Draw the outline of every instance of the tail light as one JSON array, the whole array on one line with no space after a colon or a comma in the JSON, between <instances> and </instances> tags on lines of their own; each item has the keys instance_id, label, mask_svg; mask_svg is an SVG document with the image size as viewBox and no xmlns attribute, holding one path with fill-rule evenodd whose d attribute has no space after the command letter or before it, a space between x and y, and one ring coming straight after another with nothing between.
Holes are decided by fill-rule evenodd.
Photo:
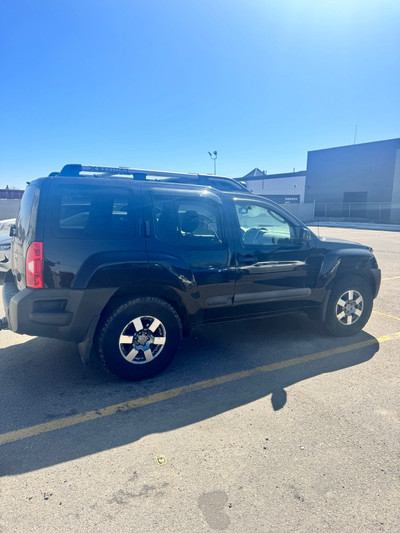
<instances>
[{"instance_id":1,"label":"tail light","mask_svg":"<svg viewBox=\"0 0 400 533\"><path fill-rule=\"evenodd\" d=\"M32 288L43 288L43 242L32 242L29 247L26 254L26 286Z\"/></svg>"}]
</instances>

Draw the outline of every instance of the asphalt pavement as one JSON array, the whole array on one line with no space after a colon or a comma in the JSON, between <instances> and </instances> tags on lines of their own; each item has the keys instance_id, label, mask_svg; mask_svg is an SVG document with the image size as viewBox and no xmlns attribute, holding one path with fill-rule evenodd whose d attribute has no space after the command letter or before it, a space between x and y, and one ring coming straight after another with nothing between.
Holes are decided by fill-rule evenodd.
<instances>
[{"instance_id":1,"label":"asphalt pavement","mask_svg":"<svg viewBox=\"0 0 400 533\"><path fill-rule=\"evenodd\" d=\"M196 329L184 343L172 365L160 376L138 383L126 383L109 376L96 361L84 367L73 344L0 331L0 389L2 410L0 436L0 532L52 531L210 532L396 532L400 530L399 435L400 270L400 232L320 227L318 233L372 245L382 270L382 286L370 320L363 331L351 338L328 338L316 324L303 315L239 322Z\"/></svg>"}]
</instances>

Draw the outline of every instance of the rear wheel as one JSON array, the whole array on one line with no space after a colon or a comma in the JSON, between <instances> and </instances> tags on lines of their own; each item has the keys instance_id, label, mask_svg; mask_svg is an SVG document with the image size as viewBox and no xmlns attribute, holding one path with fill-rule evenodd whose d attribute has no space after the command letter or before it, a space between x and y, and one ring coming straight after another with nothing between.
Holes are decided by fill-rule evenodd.
<instances>
[{"instance_id":1,"label":"rear wheel","mask_svg":"<svg viewBox=\"0 0 400 533\"><path fill-rule=\"evenodd\" d=\"M114 307L100 325L96 341L96 347L100 358L108 370L118 377L127 380L139 380L150 377L162 371L172 360L178 348L180 342L182 329L180 319L172 306L161 299L150 297L140 297L125 302Z\"/></svg>"},{"instance_id":2,"label":"rear wheel","mask_svg":"<svg viewBox=\"0 0 400 533\"><path fill-rule=\"evenodd\" d=\"M328 304L325 325L330 334L337 336L347 336L355 334L363 328L367 322L372 311L373 303L373 299L371 290L368 284L363 279L356 276L350 276L346 279L339 280L332 290Z\"/></svg>"}]
</instances>

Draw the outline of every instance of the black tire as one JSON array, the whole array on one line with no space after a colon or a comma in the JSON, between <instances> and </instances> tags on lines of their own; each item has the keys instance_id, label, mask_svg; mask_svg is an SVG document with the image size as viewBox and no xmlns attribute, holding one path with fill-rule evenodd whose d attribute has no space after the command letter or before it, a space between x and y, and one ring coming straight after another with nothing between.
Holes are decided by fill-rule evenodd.
<instances>
[{"instance_id":1,"label":"black tire","mask_svg":"<svg viewBox=\"0 0 400 533\"><path fill-rule=\"evenodd\" d=\"M325 323L326 330L333 336L349 336L357 333L365 326L371 314L373 305L373 299L371 289L367 282L363 279L357 276L349 276L338 281L332 289L327 308Z\"/></svg>"},{"instance_id":2,"label":"black tire","mask_svg":"<svg viewBox=\"0 0 400 533\"><path fill-rule=\"evenodd\" d=\"M163 300L152 297L140 297L128 300L115 306L99 324L95 342L95 347L100 359L108 370L117 377L125 380L136 381L156 375L169 365L178 349L182 334L182 326L178 315L172 306Z\"/></svg>"}]
</instances>

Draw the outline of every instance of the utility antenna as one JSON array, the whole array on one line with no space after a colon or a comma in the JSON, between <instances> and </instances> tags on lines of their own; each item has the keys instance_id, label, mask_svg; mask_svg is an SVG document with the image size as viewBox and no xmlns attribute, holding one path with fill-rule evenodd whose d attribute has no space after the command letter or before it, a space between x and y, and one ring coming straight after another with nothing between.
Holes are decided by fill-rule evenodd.
<instances>
[{"instance_id":1,"label":"utility antenna","mask_svg":"<svg viewBox=\"0 0 400 533\"><path fill-rule=\"evenodd\" d=\"M354 140L354 144L356 144L357 132L357 123L355 127Z\"/></svg>"}]
</instances>

